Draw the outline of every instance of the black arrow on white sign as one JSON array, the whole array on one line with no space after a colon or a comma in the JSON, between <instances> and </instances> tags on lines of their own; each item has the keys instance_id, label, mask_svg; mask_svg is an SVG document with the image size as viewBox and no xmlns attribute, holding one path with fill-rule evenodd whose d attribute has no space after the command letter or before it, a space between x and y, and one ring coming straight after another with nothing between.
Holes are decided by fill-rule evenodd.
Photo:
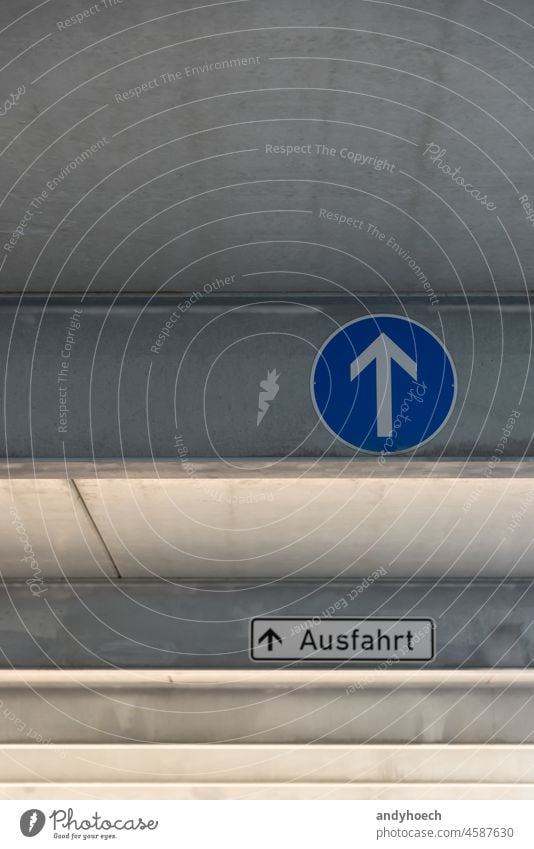
<instances>
[{"instance_id":1,"label":"black arrow on white sign","mask_svg":"<svg viewBox=\"0 0 534 849\"><path fill-rule=\"evenodd\" d=\"M282 644L282 640L278 634L270 627L258 640L258 645L260 645L266 641L267 643L267 650L272 653L275 641Z\"/></svg>"}]
</instances>

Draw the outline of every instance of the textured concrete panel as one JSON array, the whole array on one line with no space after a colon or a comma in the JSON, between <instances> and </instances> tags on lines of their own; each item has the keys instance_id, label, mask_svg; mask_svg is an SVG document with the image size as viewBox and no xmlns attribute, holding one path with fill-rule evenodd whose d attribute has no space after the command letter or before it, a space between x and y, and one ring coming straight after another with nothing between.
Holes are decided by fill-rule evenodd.
<instances>
[{"instance_id":1,"label":"textured concrete panel","mask_svg":"<svg viewBox=\"0 0 534 849\"><path fill-rule=\"evenodd\" d=\"M0 715L0 738L2 745L38 742L49 744L135 744L147 743L184 744L361 744L533 744L532 713L533 686L532 672L509 671L406 671L384 670L307 671L240 671L112 670L93 672L87 670L5 671L1 673L3 706Z\"/></svg>"},{"instance_id":2,"label":"textured concrete panel","mask_svg":"<svg viewBox=\"0 0 534 849\"><path fill-rule=\"evenodd\" d=\"M3 365L5 412L0 428L8 458L66 458L139 457L173 458L181 466L198 457L244 458L248 457L353 456L355 451L332 435L319 418L312 401L309 381L317 351L339 326L372 312L407 316L431 330L444 342L456 366L459 393L452 414L443 429L414 453L427 457L478 457L507 459L533 455L532 424L534 417L534 373L531 367L532 311L527 299L448 299L436 309L425 300L305 298L292 296L274 299L224 299L213 293L195 299L97 299L54 301L5 299L0 306L0 361ZM260 384L272 369L277 371L279 391L264 418L258 423Z\"/></svg>"},{"instance_id":3,"label":"textured concrete panel","mask_svg":"<svg viewBox=\"0 0 534 849\"><path fill-rule=\"evenodd\" d=\"M32 0L4 0L0 12L5 63L2 75L1 153L5 152L1 177L2 291L190 291L214 277L238 274L235 291L281 291L288 286L280 270L297 275L296 288L426 294L425 281L438 298L445 293L523 291L528 285L534 255L528 203L533 204L531 81L533 15L529 0L502 5L436 0L431 4L292 0L227 0L209 4L137 0L97 5L98 12ZM340 215L357 221L340 224Z\"/></svg>"},{"instance_id":4,"label":"textured concrete panel","mask_svg":"<svg viewBox=\"0 0 534 849\"><path fill-rule=\"evenodd\" d=\"M2 578L24 581L28 592L37 600L46 598L47 580L60 578L116 576L117 572L103 543L75 487L67 480L23 480L12 479L0 481L0 535L2 542L2 560L0 568Z\"/></svg>"},{"instance_id":5,"label":"textured concrete panel","mask_svg":"<svg viewBox=\"0 0 534 849\"><path fill-rule=\"evenodd\" d=\"M216 480L205 476L187 480L77 480L77 484L122 577L174 576L271 578L350 577L364 578L377 569L386 569L388 577L532 577L531 524L527 515L534 498L534 481L522 479L389 479L320 477L321 464L302 479L280 479L272 474L268 478Z\"/></svg>"},{"instance_id":6,"label":"textured concrete panel","mask_svg":"<svg viewBox=\"0 0 534 849\"><path fill-rule=\"evenodd\" d=\"M390 580L379 571L357 581L258 580L237 582L224 577L215 582L181 578L163 581L139 581L48 583L46 597L36 603L23 586L10 584L0 598L4 612L0 622L1 668L90 668L228 670L299 667L298 660L251 660L251 618L287 616L310 622L315 617L434 619L435 655L431 660L410 660L402 648L385 660L341 660L307 659L304 668L352 669L356 680L361 679L362 669L382 671L399 666L409 669L507 669L522 670L534 667L534 631L531 626L534 597L531 581ZM414 643L423 638L429 623L423 622L419 631L414 628Z\"/></svg>"},{"instance_id":7,"label":"textured concrete panel","mask_svg":"<svg viewBox=\"0 0 534 849\"><path fill-rule=\"evenodd\" d=\"M221 784L229 789L232 785L294 782L321 786L325 784L412 783L428 784L451 783L477 783L491 787L493 783L527 785L534 785L534 747L527 745L520 747L497 745L492 746L418 745L395 746L387 745L311 745L307 746L259 745L84 745L50 746L29 744L0 746L0 785L17 782L29 785L37 780L43 783L111 783L119 786L124 783L139 783L188 786Z\"/></svg>"}]
</instances>

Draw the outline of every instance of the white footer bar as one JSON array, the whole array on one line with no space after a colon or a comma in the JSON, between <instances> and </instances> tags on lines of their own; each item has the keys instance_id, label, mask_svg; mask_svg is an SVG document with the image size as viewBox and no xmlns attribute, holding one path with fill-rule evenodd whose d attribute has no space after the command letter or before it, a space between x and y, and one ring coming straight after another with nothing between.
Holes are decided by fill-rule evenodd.
<instances>
[{"instance_id":1,"label":"white footer bar","mask_svg":"<svg viewBox=\"0 0 534 849\"><path fill-rule=\"evenodd\" d=\"M28 837L38 836L37 847L62 845L59 840L93 845L170 847L189 846L223 849L272 849L276 847L304 846L308 849L319 849L336 844L366 849L371 846L396 847L476 846L532 848L531 804L526 801L459 801L400 800L346 801L324 799L319 806L316 801L281 801L235 800L229 805L214 800L194 801L126 801L117 799L102 801L2 801L0 807L4 845L11 847L28 846Z\"/></svg>"}]
</instances>

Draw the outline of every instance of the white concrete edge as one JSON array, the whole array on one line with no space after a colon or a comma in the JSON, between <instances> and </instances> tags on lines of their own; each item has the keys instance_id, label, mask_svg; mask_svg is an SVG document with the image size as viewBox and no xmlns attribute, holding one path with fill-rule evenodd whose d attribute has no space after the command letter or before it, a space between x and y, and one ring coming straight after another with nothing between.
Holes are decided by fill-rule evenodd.
<instances>
[{"instance_id":1,"label":"white concrete edge","mask_svg":"<svg viewBox=\"0 0 534 849\"><path fill-rule=\"evenodd\" d=\"M530 790L534 795L534 783L523 784L509 783L493 783L465 782L461 783L431 782L412 783L398 782L323 782L235 782L190 783L132 782L66 782L0 782L0 791L6 788L19 788L23 789L38 788L43 790L73 788L139 788L168 790L169 788L206 790L219 788L231 791L258 789L297 789L321 790L345 788L364 789L394 789L398 791L413 790L419 791L426 789L446 790L472 788L480 791L502 789L523 791ZM37 795L37 799L46 797Z\"/></svg>"},{"instance_id":2,"label":"white concrete edge","mask_svg":"<svg viewBox=\"0 0 534 849\"><path fill-rule=\"evenodd\" d=\"M185 670L119 669L94 670L82 669L18 669L0 670L0 687L16 687L41 688L46 687L137 686L171 685L178 686L241 686L264 687L272 686L343 687L363 682L366 686L390 688L399 686L418 687L452 686L467 687L477 686L534 687L534 669L426 670L368 670L360 668L347 670L302 669L298 670Z\"/></svg>"},{"instance_id":3,"label":"white concrete edge","mask_svg":"<svg viewBox=\"0 0 534 849\"><path fill-rule=\"evenodd\" d=\"M383 465L370 458L326 458L308 457L287 459L276 457L235 457L232 464L212 458L200 457L191 458L198 476L213 479L284 479L299 478L305 473L306 479L343 478L406 478L475 479L487 477L488 458L465 459L461 458L416 458L408 456L402 460L389 458ZM189 475L175 458L153 460L149 458L85 460L43 460L24 458L0 462L0 479L53 479L71 477L77 479L144 479L148 480L169 479L189 479ZM499 463L492 471L491 478L534 478L534 457L512 457Z\"/></svg>"},{"instance_id":4,"label":"white concrete edge","mask_svg":"<svg viewBox=\"0 0 534 849\"><path fill-rule=\"evenodd\" d=\"M321 754L326 754L330 751L337 753L345 751L351 753L361 751L378 754L387 752L398 753L415 751L422 754L426 752L442 752L463 754L481 751L500 753L505 752L527 754L534 754L534 743L382 743L378 744L358 743L246 743L78 743L23 743L0 743L0 752L18 750L29 753L33 751L54 753L55 751L114 752L122 753L163 751L178 752L225 753L256 752L260 754L268 751L288 753L293 752L300 753L307 752Z\"/></svg>"},{"instance_id":5,"label":"white concrete edge","mask_svg":"<svg viewBox=\"0 0 534 849\"><path fill-rule=\"evenodd\" d=\"M217 785L213 786L139 785L72 784L58 785L0 785L0 799L22 801L28 804L38 800L62 803L66 800L93 801L115 800L154 801L199 801L206 800L229 801L331 801L335 800L356 801L385 801L459 800L464 801L489 800L529 801L534 799L534 785L411 785L368 785L340 784L297 785L289 783L273 785Z\"/></svg>"}]
</instances>

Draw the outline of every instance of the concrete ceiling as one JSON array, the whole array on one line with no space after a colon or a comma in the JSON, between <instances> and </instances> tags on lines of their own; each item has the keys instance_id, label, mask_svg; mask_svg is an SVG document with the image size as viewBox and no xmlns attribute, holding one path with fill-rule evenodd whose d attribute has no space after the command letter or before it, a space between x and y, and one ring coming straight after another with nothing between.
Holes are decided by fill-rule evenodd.
<instances>
[{"instance_id":1,"label":"concrete ceiling","mask_svg":"<svg viewBox=\"0 0 534 849\"><path fill-rule=\"evenodd\" d=\"M529 284L534 254L532 228L519 198L534 198L531 101L533 46L530 0L512 0L502 7L486 0L408 3L290 0L226 0L210 3L129 0L90 12L68 3L3 0L0 10L3 43L2 98L12 98L0 122L0 227L3 238L1 292L190 292L210 280L235 276L231 291L337 291L427 294L410 261L416 263L436 293L524 291ZM340 224L340 215L357 221Z\"/></svg>"}]
</instances>

